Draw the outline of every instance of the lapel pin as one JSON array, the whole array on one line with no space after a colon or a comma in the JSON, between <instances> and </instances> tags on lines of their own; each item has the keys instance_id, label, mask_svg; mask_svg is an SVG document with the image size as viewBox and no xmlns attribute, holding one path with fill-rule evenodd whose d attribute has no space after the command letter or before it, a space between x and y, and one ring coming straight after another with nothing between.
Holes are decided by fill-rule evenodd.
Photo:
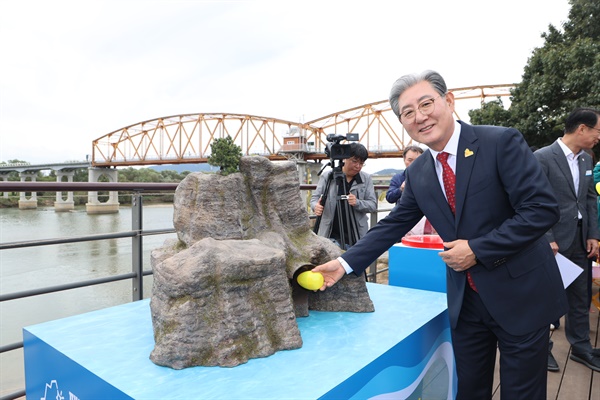
<instances>
[{"instance_id":1,"label":"lapel pin","mask_svg":"<svg viewBox=\"0 0 600 400\"><path fill-rule=\"evenodd\" d=\"M468 149L465 149L464 155L465 157L469 157L473 155L474 154L471 150L467 148Z\"/></svg>"}]
</instances>

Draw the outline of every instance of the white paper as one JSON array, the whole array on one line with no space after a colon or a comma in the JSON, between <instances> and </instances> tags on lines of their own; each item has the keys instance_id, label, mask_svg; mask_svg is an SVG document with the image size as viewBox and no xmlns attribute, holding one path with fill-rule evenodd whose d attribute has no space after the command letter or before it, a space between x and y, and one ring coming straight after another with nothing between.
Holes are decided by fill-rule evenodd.
<instances>
[{"instance_id":1,"label":"white paper","mask_svg":"<svg viewBox=\"0 0 600 400\"><path fill-rule=\"evenodd\" d=\"M583 269L577 265L561 254L557 252L556 258L563 282L564 288L567 288L583 271Z\"/></svg>"}]
</instances>

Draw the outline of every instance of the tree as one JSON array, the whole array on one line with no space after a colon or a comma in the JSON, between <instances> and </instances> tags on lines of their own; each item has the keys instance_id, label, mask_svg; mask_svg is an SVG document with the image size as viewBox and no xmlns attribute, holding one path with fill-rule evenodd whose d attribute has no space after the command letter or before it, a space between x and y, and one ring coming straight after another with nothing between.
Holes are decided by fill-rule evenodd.
<instances>
[{"instance_id":1,"label":"tree","mask_svg":"<svg viewBox=\"0 0 600 400\"><path fill-rule=\"evenodd\" d=\"M482 104L481 109L477 110L470 110L468 113L472 124L481 125L492 125L507 126L510 120L510 112L504 108L502 100L499 97L495 100Z\"/></svg>"},{"instance_id":2,"label":"tree","mask_svg":"<svg viewBox=\"0 0 600 400\"><path fill-rule=\"evenodd\" d=\"M598 22L600 15L600 0L570 0L571 7L568 21L562 24L563 32L549 24L548 32L541 34L545 41L543 47L534 50L525 67L521 83L511 91L511 105L506 116L509 122L500 124L513 126L520 130L529 144L540 147L550 144L562 135L565 117L575 108L582 106L600 108L600 26ZM468 113L479 123L492 124L499 113L495 112L490 114L486 108Z\"/></svg>"},{"instance_id":3,"label":"tree","mask_svg":"<svg viewBox=\"0 0 600 400\"><path fill-rule=\"evenodd\" d=\"M121 182L136 182L138 178L139 174L137 169L130 167L126 167L128 168L119 169L118 172L118 180Z\"/></svg>"},{"instance_id":4,"label":"tree","mask_svg":"<svg viewBox=\"0 0 600 400\"><path fill-rule=\"evenodd\" d=\"M150 168L141 168L137 171L138 173L136 180L138 182L161 182L161 174L157 171L154 170Z\"/></svg>"},{"instance_id":5,"label":"tree","mask_svg":"<svg viewBox=\"0 0 600 400\"><path fill-rule=\"evenodd\" d=\"M179 182L188 174L181 173L181 174L176 171L172 170L162 170L164 171L160 171L161 178L160 182Z\"/></svg>"},{"instance_id":6,"label":"tree","mask_svg":"<svg viewBox=\"0 0 600 400\"><path fill-rule=\"evenodd\" d=\"M208 163L211 165L220 167L220 172L222 175L226 175L237 172L239 168L239 162L242 155L241 148L235 144L230 136L226 138L221 138L215 139L211 145L211 155L208 159Z\"/></svg>"},{"instance_id":7,"label":"tree","mask_svg":"<svg viewBox=\"0 0 600 400\"><path fill-rule=\"evenodd\" d=\"M88 182L89 178L89 174L87 169L76 169L74 174L73 181L76 182Z\"/></svg>"}]
</instances>

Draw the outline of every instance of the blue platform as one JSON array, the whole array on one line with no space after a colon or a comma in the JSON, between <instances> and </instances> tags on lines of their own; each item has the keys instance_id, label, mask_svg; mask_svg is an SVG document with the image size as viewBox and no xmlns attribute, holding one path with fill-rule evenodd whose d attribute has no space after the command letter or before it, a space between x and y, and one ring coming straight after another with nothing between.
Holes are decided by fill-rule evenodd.
<instances>
[{"instance_id":1,"label":"blue platform","mask_svg":"<svg viewBox=\"0 0 600 400\"><path fill-rule=\"evenodd\" d=\"M67 399L302 399L423 398L425 392L429 398L452 399L455 394L456 382L446 307L446 296L442 293L367 283L376 311L372 313L322 312L311 311L310 316L297 319L304 345L300 349L284 351L231 368L217 367L196 367L178 370L157 366L148 359L154 345L149 299L23 328L27 399L55 399L57 394Z\"/></svg>"}]
</instances>

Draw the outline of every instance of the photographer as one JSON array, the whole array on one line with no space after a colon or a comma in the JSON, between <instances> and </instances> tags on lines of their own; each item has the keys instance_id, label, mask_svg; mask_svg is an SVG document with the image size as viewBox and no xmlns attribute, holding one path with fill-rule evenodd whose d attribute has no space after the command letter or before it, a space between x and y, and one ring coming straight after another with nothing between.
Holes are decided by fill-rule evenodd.
<instances>
[{"instance_id":1,"label":"photographer","mask_svg":"<svg viewBox=\"0 0 600 400\"><path fill-rule=\"evenodd\" d=\"M368 214L377 210L377 199L370 174L361 170L369 154L364 146L358 143L350 143L349 148L349 156L343 163L341 170L345 179L341 179L341 184L333 184L329 186L329 193L324 193L331 175L335 171L329 170L321 176L316 189L311 197L311 207L315 215L320 216L321 220L317 234L330 239L344 250L354 243L351 239L350 225L343 222L352 217L344 214L350 212L354 214L356 222L358 239L364 236L368 230ZM343 207L337 212L337 197L347 194L347 199L341 201L346 202L351 207ZM344 227L344 244L341 240L340 227ZM323 198L327 199L322 205L321 202ZM340 222L338 215L343 218Z\"/></svg>"}]
</instances>

